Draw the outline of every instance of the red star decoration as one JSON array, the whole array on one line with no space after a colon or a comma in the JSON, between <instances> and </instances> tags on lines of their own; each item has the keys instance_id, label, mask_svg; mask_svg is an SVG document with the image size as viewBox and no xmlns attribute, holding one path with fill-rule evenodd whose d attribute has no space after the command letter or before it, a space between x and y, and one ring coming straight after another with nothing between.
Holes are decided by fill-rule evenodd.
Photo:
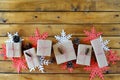
<instances>
[{"instance_id":1,"label":"red star decoration","mask_svg":"<svg viewBox=\"0 0 120 80\"><path fill-rule=\"evenodd\" d=\"M95 77L96 77L97 74L98 76L101 80L104 80L103 73L104 72L108 70L110 68L108 67L99 68L98 64L93 60L91 62L91 66L87 66L83 68L85 69L83 70L90 71L90 80L91 80Z\"/></svg>"},{"instance_id":2,"label":"red star decoration","mask_svg":"<svg viewBox=\"0 0 120 80\"><path fill-rule=\"evenodd\" d=\"M95 28L93 26L90 32L85 30L84 31L84 32L87 37L83 40L87 42L88 42L98 37L103 33L101 32L96 32Z\"/></svg>"},{"instance_id":3,"label":"red star decoration","mask_svg":"<svg viewBox=\"0 0 120 80\"><path fill-rule=\"evenodd\" d=\"M48 33L46 32L45 32L42 34L41 35L38 29L37 27L34 33L36 35L29 37L29 39L32 43L34 47L37 47L37 40L42 39L43 40L47 38L48 37Z\"/></svg>"},{"instance_id":4,"label":"red star decoration","mask_svg":"<svg viewBox=\"0 0 120 80\"><path fill-rule=\"evenodd\" d=\"M13 66L15 68L16 68L18 73L23 69L27 69L26 60L23 58L12 58Z\"/></svg>"},{"instance_id":5,"label":"red star decoration","mask_svg":"<svg viewBox=\"0 0 120 80\"><path fill-rule=\"evenodd\" d=\"M108 63L116 64L117 63L115 62L120 60L120 57L118 56L116 51L113 51L111 49L107 55Z\"/></svg>"},{"instance_id":6,"label":"red star decoration","mask_svg":"<svg viewBox=\"0 0 120 80\"><path fill-rule=\"evenodd\" d=\"M2 54L4 58L5 61L7 59L6 54L6 45L4 44L2 44L2 51L1 49L0 54Z\"/></svg>"},{"instance_id":7,"label":"red star decoration","mask_svg":"<svg viewBox=\"0 0 120 80\"><path fill-rule=\"evenodd\" d=\"M75 62L71 62L73 63L73 67L72 68L68 68L67 66L67 62L62 64L61 65L61 69L66 70L68 70L71 74L73 72L74 68L77 68L78 66Z\"/></svg>"}]
</instances>

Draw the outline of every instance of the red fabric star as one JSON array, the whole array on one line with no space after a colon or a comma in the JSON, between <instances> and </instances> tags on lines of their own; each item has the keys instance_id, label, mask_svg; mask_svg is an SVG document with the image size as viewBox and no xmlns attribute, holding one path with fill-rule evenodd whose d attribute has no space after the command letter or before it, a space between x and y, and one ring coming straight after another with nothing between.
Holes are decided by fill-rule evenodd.
<instances>
[{"instance_id":1,"label":"red fabric star","mask_svg":"<svg viewBox=\"0 0 120 80\"><path fill-rule=\"evenodd\" d=\"M99 68L98 64L93 60L92 59L91 66L87 66L83 68L85 69L83 70L90 71L90 80L92 80L97 74L98 76L101 80L104 80L103 73L103 72L108 70L110 68L108 67Z\"/></svg>"},{"instance_id":2,"label":"red fabric star","mask_svg":"<svg viewBox=\"0 0 120 80\"><path fill-rule=\"evenodd\" d=\"M87 37L83 40L87 42L88 42L92 40L97 38L98 37L103 33L101 32L96 32L95 28L93 26L90 32L85 30L84 31L84 32Z\"/></svg>"},{"instance_id":3,"label":"red fabric star","mask_svg":"<svg viewBox=\"0 0 120 80\"><path fill-rule=\"evenodd\" d=\"M2 51L1 49L0 54L2 54L4 58L5 61L7 59L6 54L6 45L4 44L2 44Z\"/></svg>"},{"instance_id":4,"label":"red fabric star","mask_svg":"<svg viewBox=\"0 0 120 80\"><path fill-rule=\"evenodd\" d=\"M26 60L23 58L12 58L13 66L15 68L16 68L18 73L23 69L27 69Z\"/></svg>"},{"instance_id":5,"label":"red fabric star","mask_svg":"<svg viewBox=\"0 0 120 80\"><path fill-rule=\"evenodd\" d=\"M116 64L116 61L120 60L120 57L118 56L116 51L113 51L111 49L107 55L108 63Z\"/></svg>"},{"instance_id":6,"label":"red fabric star","mask_svg":"<svg viewBox=\"0 0 120 80\"><path fill-rule=\"evenodd\" d=\"M78 66L75 62L71 62L73 63L73 67L72 68L68 68L67 66L67 62L62 64L61 65L61 69L66 70L68 70L71 74L73 72L74 68L78 67Z\"/></svg>"},{"instance_id":7,"label":"red fabric star","mask_svg":"<svg viewBox=\"0 0 120 80\"><path fill-rule=\"evenodd\" d=\"M34 47L37 47L37 40L42 39L43 40L47 38L48 37L48 33L46 32L45 32L42 34L41 35L38 29L37 27L34 33L36 35L29 37L29 39L32 43Z\"/></svg>"}]
</instances>

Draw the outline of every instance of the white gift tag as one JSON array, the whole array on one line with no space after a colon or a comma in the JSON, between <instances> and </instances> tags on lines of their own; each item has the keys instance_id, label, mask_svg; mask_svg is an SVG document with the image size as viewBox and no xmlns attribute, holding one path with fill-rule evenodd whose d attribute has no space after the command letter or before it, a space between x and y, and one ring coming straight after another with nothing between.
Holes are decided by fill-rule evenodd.
<instances>
[{"instance_id":1,"label":"white gift tag","mask_svg":"<svg viewBox=\"0 0 120 80\"><path fill-rule=\"evenodd\" d=\"M38 40L37 45L37 55L40 56L50 56L51 55L51 51L52 41L48 40Z\"/></svg>"},{"instance_id":2,"label":"white gift tag","mask_svg":"<svg viewBox=\"0 0 120 80\"><path fill-rule=\"evenodd\" d=\"M103 49L102 46L101 41L100 43L100 38L98 38L91 41L91 42L93 49L94 50L97 61L100 68L107 66L108 66L107 60Z\"/></svg>"},{"instance_id":3,"label":"white gift tag","mask_svg":"<svg viewBox=\"0 0 120 80\"><path fill-rule=\"evenodd\" d=\"M67 41L60 44L57 44L53 45L53 47L56 59L58 65L59 64L64 63L69 61L74 60L76 59L76 55L73 47L72 41Z\"/></svg>"},{"instance_id":4,"label":"white gift tag","mask_svg":"<svg viewBox=\"0 0 120 80\"><path fill-rule=\"evenodd\" d=\"M30 48L32 49L25 50L24 53L27 63L28 66L31 72L33 70L37 67L39 67L40 64L37 56L35 53L35 48Z\"/></svg>"},{"instance_id":5,"label":"white gift tag","mask_svg":"<svg viewBox=\"0 0 120 80\"><path fill-rule=\"evenodd\" d=\"M91 57L92 46L89 45L79 44L78 48L77 57L77 63L76 61L77 64L88 65L89 66L90 65Z\"/></svg>"},{"instance_id":6,"label":"white gift tag","mask_svg":"<svg viewBox=\"0 0 120 80\"><path fill-rule=\"evenodd\" d=\"M7 42L6 45L6 56L9 57L21 57L21 43L15 43Z\"/></svg>"}]
</instances>

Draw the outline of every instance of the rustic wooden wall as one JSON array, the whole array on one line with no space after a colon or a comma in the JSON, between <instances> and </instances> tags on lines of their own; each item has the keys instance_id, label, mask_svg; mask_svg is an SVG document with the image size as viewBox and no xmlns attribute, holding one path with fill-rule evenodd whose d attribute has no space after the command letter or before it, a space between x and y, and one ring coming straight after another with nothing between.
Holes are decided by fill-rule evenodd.
<instances>
[{"instance_id":1,"label":"rustic wooden wall","mask_svg":"<svg viewBox=\"0 0 120 80\"><path fill-rule=\"evenodd\" d=\"M78 37L82 39L85 36L83 32L83 29L90 29L93 24L97 30L97 31L101 31L104 33L103 35L105 39L110 39L111 41L109 45L114 50L118 51L118 52L120 56L120 0L0 0L0 44L4 43L4 41L7 37L6 32L13 32L18 31L22 37L24 37L26 40L28 36L32 35L36 27L38 27L41 32L43 32L47 31L49 34L49 39L53 40L55 43L55 39L53 37L54 35L59 34L62 28L63 30L64 28L67 33L72 33L74 37ZM15 79L20 80L62 80L66 79L73 80L88 80L89 78L88 72L83 71L82 67L75 69L74 72L70 74L68 71L62 70L61 71L60 66L55 63L49 66L46 66L46 71L48 72L43 74L37 71L36 72L22 71L22 73L18 74L17 74L16 70L12 68L12 64L10 60L4 61L2 57L0 57L0 80L11 80ZM105 80L120 80L120 66L119 61L116 65L112 66L110 70L109 69L109 74L105 74ZM100 80L97 76L94 80Z\"/></svg>"}]
</instances>

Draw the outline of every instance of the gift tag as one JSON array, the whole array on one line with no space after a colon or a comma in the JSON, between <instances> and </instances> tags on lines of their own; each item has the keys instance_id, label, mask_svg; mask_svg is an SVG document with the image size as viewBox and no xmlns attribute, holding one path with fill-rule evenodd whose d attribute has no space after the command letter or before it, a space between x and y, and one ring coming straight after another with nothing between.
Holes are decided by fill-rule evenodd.
<instances>
[{"instance_id":1,"label":"gift tag","mask_svg":"<svg viewBox=\"0 0 120 80\"><path fill-rule=\"evenodd\" d=\"M35 48L30 48L32 49L25 50L24 53L27 63L28 67L29 67L30 71L34 70L37 66L38 68L40 64L38 58L35 53Z\"/></svg>"},{"instance_id":2,"label":"gift tag","mask_svg":"<svg viewBox=\"0 0 120 80\"><path fill-rule=\"evenodd\" d=\"M108 66L107 60L103 49L102 46L101 41L100 43L100 38L98 38L91 41L91 42L93 49L94 50L97 61L100 68L107 66Z\"/></svg>"},{"instance_id":3,"label":"gift tag","mask_svg":"<svg viewBox=\"0 0 120 80\"><path fill-rule=\"evenodd\" d=\"M6 56L9 57L21 57L21 43L13 43L7 42L6 45Z\"/></svg>"},{"instance_id":4,"label":"gift tag","mask_svg":"<svg viewBox=\"0 0 120 80\"><path fill-rule=\"evenodd\" d=\"M88 65L89 66L90 65L91 57L92 46L89 45L79 44L78 48L77 57L77 63L76 61L77 64Z\"/></svg>"},{"instance_id":5,"label":"gift tag","mask_svg":"<svg viewBox=\"0 0 120 80\"><path fill-rule=\"evenodd\" d=\"M40 56L50 56L51 55L51 51L52 41L48 40L38 40L37 45L37 55Z\"/></svg>"},{"instance_id":6,"label":"gift tag","mask_svg":"<svg viewBox=\"0 0 120 80\"><path fill-rule=\"evenodd\" d=\"M73 46L72 41L69 40L69 41L61 43L60 43L53 45L53 47L56 59L58 65L59 64L63 63L73 60L77 59L76 58L75 52Z\"/></svg>"}]
</instances>

